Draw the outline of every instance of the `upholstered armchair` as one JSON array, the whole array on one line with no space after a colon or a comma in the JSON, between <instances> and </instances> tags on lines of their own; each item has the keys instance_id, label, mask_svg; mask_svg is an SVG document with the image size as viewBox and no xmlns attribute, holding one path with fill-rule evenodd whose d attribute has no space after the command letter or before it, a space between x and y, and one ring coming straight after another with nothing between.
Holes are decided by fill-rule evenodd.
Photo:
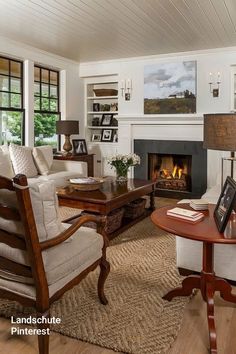
<instances>
[{"instance_id":1,"label":"upholstered armchair","mask_svg":"<svg viewBox=\"0 0 236 354\"><path fill-rule=\"evenodd\" d=\"M53 182L36 183L28 186L26 177L22 175L16 175L13 180L0 176L0 297L16 301L27 307L34 307L38 317L43 316L49 318L50 305L57 300L68 290L78 283L91 271L100 265L100 274L98 280L98 295L102 304L108 304L104 292L104 284L109 272L110 266L106 259L107 238L102 235L103 218L91 216L83 216L75 223L71 225L60 223L58 216L57 199ZM38 340L40 354L49 354L49 335L39 335ZM98 223L97 231L82 226L85 222L92 221ZM48 329L48 324L39 324L38 329Z\"/></svg>"}]
</instances>

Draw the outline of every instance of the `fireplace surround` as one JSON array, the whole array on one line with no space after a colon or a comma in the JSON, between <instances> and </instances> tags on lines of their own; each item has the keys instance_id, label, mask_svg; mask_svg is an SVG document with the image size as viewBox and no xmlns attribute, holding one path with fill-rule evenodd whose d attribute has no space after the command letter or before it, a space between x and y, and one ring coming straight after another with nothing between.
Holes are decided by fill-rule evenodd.
<instances>
[{"instance_id":1,"label":"fireplace surround","mask_svg":"<svg viewBox=\"0 0 236 354\"><path fill-rule=\"evenodd\" d=\"M134 152L140 156L141 160L141 165L136 167L134 171L134 177L142 179L154 179L153 173L156 173L157 187L157 195L176 198L199 198L205 193L207 186L207 150L203 149L203 141L184 141L162 140L134 139ZM161 164L168 165L166 161L170 155L174 170L171 168L161 168ZM167 172L167 177L165 180L165 169Z\"/></svg>"}]
</instances>

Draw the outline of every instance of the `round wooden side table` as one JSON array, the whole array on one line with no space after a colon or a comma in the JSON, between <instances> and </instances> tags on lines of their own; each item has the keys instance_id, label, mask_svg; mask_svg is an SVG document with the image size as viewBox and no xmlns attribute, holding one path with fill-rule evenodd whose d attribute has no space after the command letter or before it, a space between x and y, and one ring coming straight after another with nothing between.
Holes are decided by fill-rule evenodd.
<instances>
[{"instance_id":1,"label":"round wooden side table","mask_svg":"<svg viewBox=\"0 0 236 354\"><path fill-rule=\"evenodd\" d=\"M214 272L214 244L236 244L236 233L232 232L232 224L230 228L231 232L226 229L225 233L219 233L215 223L213 214L215 205L209 205L209 209L202 212L205 214L205 218L200 222L196 224L190 224L182 220L175 220L167 216L167 211L177 205L172 205L155 210L151 215L151 219L155 225L162 229L178 236L193 240L200 241L203 243L202 268L200 275L190 275L183 280L181 287L172 290L166 294L163 298L170 301L177 296L188 296L192 294L193 289L200 289L203 299L207 305L207 315L209 332L210 348L210 354L217 354L216 331L214 317L214 292L219 291L221 296L224 300L236 303L236 295L232 294L232 286L225 280L216 276ZM188 204L181 204L180 208L191 209Z\"/></svg>"}]
</instances>

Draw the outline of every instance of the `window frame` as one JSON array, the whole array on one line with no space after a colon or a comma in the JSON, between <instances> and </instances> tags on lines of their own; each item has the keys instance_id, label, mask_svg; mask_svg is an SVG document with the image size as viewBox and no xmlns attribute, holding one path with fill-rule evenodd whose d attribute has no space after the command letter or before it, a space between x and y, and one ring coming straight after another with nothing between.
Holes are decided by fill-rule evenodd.
<instances>
[{"instance_id":1,"label":"window frame","mask_svg":"<svg viewBox=\"0 0 236 354\"><path fill-rule=\"evenodd\" d=\"M58 114L60 118L61 117L60 106L60 73L58 70L52 69L36 64L34 64L34 68L38 68L39 70L39 81L34 79L34 84L37 83L39 84L39 95L36 95L34 91L34 98L39 98L40 104L39 102L40 109L34 109L34 113L39 113L44 114L48 113L51 114ZM49 101L49 108L50 106L50 101L54 99L55 98L50 98L50 86L53 86L57 88L57 99L56 97L57 103L57 111L46 110L42 110L42 100L43 98L47 98ZM53 84L51 84L50 79L50 73L53 72L57 74L57 85ZM49 94L47 97L43 96L42 93L42 84L46 84L48 86L49 90ZM49 74L49 78L48 82L44 82L42 79L42 70L47 70Z\"/></svg>"},{"instance_id":2,"label":"window frame","mask_svg":"<svg viewBox=\"0 0 236 354\"><path fill-rule=\"evenodd\" d=\"M9 106L8 107L2 106L0 104L0 111L13 112L18 112L22 113L22 124L21 141L23 146L25 143L25 119L24 98L24 65L23 61L9 57L4 56L0 55L0 59L3 59L8 60L8 74L0 73L1 76L5 76L8 80L8 86L9 90L8 91L4 90L4 91L0 89L0 93L4 93L8 94L8 102ZM11 62L15 62L20 64L21 70L21 74L18 78L18 76L11 75ZM20 99L21 107L22 108L12 107L11 107L11 94L15 94L21 96L21 101ZM11 81L12 77L14 80L14 78L20 80L20 86L21 92L19 93L11 91Z\"/></svg>"},{"instance_id":3,"label":"window frame","mask_svg":"<svg viewBox=\"0 0 236 354\"><path fill-rule=\"evenodd\" d=\"M51 85L57 88L57 111L43 110L39 109L39 110L34 109L34 116L36 113L41 114L53 114L58 115L58 120L61 120L61 113L60 109L61 105L60 98L60 71L58 70L43 66L38 64L34 64L34 69L37 68L39 69L39 81L35 79L35 70L34 73L34 86L36 82L38 85L39 83L39 95L35 95L35 91L34 94L34 101L36 96L37 97L38 97L40 101L40 108L42 108L42 98L47 98L49 101L49 108L50 106L50 99L51 101L50 94L50 85ZM44 84L48 85L49 89L49 95L48 97L42 96L42 84ZM53 72L57 74L57 85L53 84L51 84L50 79L50 73ZM48 82L46 82L42 81L42 70L47 70L48 72L48 78L49 78ZM57 142L57 147L60 151L61 147L61 137L62 136L58 135ZM34 145L35 143L35 134L34 136Z\"/></svg>"}]
</instances>

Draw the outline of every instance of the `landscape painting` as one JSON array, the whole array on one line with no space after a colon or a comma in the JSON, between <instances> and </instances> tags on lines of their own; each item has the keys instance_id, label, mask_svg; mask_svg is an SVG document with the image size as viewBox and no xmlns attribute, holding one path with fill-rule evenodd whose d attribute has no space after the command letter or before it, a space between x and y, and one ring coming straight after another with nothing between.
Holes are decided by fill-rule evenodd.
<instances>
[{"instance_id":1,"label":"landscape painting","mask_svg":"<svg viewBox=\"0 0 236 354\"><path fill-rule=\"evenodd\" d=\"M154 65L145 66L144 71L144 114L167 114L190 113L196 113L196 61L182 61L184 62L170 63L161 63Z\"/></svg>"}]
</instances>

